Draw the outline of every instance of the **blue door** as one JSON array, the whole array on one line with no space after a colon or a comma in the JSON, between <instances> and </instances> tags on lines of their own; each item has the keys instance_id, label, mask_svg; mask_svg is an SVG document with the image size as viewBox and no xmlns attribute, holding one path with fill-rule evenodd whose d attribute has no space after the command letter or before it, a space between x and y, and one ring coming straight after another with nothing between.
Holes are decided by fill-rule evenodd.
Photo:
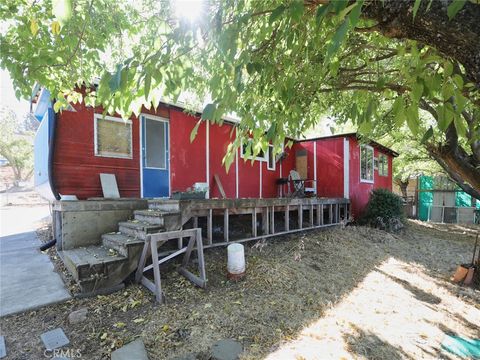
<instances>
[{"instance_id":1,"label":"blue door","mask_svg":"<svg viewBox=\"0 0 480 360\"><path fill-rule=\"evenodd\" d=\"M141 135L142 145L141 149L142 179L142 197L148 198L151 197L169 197L170 193L169 168L169 124L167 119L157 117L148 115L142 115L141 120Z\"/></svg>"}]
</instances>

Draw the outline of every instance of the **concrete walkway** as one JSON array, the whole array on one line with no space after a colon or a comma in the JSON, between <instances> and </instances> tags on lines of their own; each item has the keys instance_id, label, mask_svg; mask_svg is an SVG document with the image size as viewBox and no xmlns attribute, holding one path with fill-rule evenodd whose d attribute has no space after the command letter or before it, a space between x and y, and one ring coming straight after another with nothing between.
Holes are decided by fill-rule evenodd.
<instances>
[{"instance_id":1,"label":"concrete walkway","mask_svg":"<svg viewBox=\"0 0 480 360\"><path fill-rule=\"evenodd\" d=\"M47 206L26 207L22 206L0 207L0 316L3 316L34 309L39 307L69 299L70 295L59 275L55 272L48 255L41 253L38 249L41 244L34 231L40 221L50 214Z\"/></svg>"}]
</instances>

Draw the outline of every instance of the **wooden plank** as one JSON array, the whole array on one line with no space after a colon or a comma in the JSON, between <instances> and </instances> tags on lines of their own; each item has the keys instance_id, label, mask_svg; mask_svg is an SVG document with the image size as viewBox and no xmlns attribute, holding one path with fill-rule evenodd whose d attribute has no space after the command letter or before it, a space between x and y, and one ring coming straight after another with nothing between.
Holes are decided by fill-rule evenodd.
<instances>
[{"instance_id":1,"label":"wooden plank","mask_svg":"<svg viewBox=\"0 0 480 360\"><path fill-rule=\"evenodd\" d=\"M302 229L303 227L303 206L304 205L300 204L298 206L298 217L299 229Z\"/></svg>"},{"instance_id":2,"label":"wooden plank","mask_svg":"<svg viewBox=\"0 0 480 360\"><path fill-rule=\"evenodd\" d=\"M147 257L150 255L150 243L151 239L150 236L147 236L138 265L135 277L135 282L138 283L140 282L143 276L144 270L145 265Z\"/></svg>"},{"instance_id":3,"label":"wooden plank","mask_svg":"<svg viewBox=\"0 0 480 360\"><path fill-rule=\"evenodd\" d=\"M195 244L195 241L196 235L192 235L189 240L189 242L183 259L182 264L183 267L187 266L189 260L191 255L191 253Z\"/></svg>"},{"instance_id":4,"label":"wooden plank","mask_svg":"<svg viewBox=\"0 0 480 360\"><path fill-rule=\"evenodd\" d=\"M197 245L197 252L198 266L200 277L204 282L202 288L205 288L207 283L206 273L205 266L204 255L203 244L201 236L201 229L197 229L196 243Z\"/></svg>"},{"instance_id":5,"label":"wooden plank","mask_svg":"<svg viewBox=\"0 0 480 360\"><path fill-rule=\"evenodd\" d=\"M141 280L141 284L143 285L153 293L155 294L155 284L152 282L147 278L143 276L142 276Z\"/></svg>"},{"instance_id":6,"label":"wooden plank","mask_svg":"<svg viewBox=\"0 0 480 360\"><path fill-rule=\"evenodd\" d=\"M207 224L207 243L211 245L213 241L213 212L211 208L209 211L208 209Z\"/></svg>"},{"instance_id":7,"label":"wooden plank","mask_svg":"<svg viewBox=\"0 0 480 360\"><path fill-rule=\"evenodd\" d=\"M224 210L224 226L223 230L224 234L224 241L228 242L229 240L229 210L228 208Z\"/></svg>"},{"instance_id":8,"label":"wooden plank","mask_svg":"<svg viewBox=\"0 0 480 360\"><path fill-rule=\"evenodd\" d=\"M325 225L324 224L324 205L322 204L318 206L320 206L320 221L319 226Z\"/></svg>"},{"instance_id":9,"label":"wooden plank","mask_svg":"<svg viewBox=\"0 0 480 360\"><path fill-rule=\"evenodd\" d=\"M322 205L317 204L316 207L316 225L319 226L321 225L321 216L320 218L321 211L321 207Z\"/></svg>"},{"instance_id":10,"label":"wooden plank","mask_svg":"<svg viewBox=\"0 0 480 360\"><path fill-rule=\"evenodd\" d=\"M195 275L183 267L180 267L178 270L179 273L184 276L189 280L195 284L202 288L205 288L206 286L206 281Z\"/></svg>"},{"instance_id":11,"label":"wooden plank","mask_svg":"<svg viewBox=\"0 0 480 360\"><path fill-rule=\"evenodd\" d=\"M219 176L216 174L214 174L214 176L215 182L216 182L219 189L221 195L223 199L226 199L226 195L221 182Z\"/></svg>"},{"instance_id":12,"label":"wooden plank","mask_svg":"<svg viewBox=\"0 0 480 360\"><path fill-rule=\"evenodd\" d=\"M158 253L157 245L157 241L153 240L152 239L151 244L152 262L154 274L155 292L156 300L160 303L164 303L164 299L161 286L161 281L159 264Z\"/></svg>"},{"instance_id":13,"label":"wooden plank","mask_svg":"<svg viewBox=\"0 0 480 360\"><path fill-rule=\"evenodd\" d=\"M193 228L198 228L198 216L194 216L193 219Z\"/></svg>"},{"instance_id":14,"label":"wooden plank","mask_svg":"<svg viewBox=\"0 0 480 360\"><path fill-rule=\"evenodd\" d=\"M255 237L257 236L257 210L254 206L252 213L252 236Z\"/></svg>"},{"instance_id":15,"label":"wooden plank","mask_svg":"<svg viewBox=\"0 0 480 360\"><path fill-rule=\"evenodd\" d=\"M289 220L290 212L290 208L288 204L285 208L285 220L284 218L285 226L285 230L287 233L290 229Z\"/></svg>"}]
</instances>

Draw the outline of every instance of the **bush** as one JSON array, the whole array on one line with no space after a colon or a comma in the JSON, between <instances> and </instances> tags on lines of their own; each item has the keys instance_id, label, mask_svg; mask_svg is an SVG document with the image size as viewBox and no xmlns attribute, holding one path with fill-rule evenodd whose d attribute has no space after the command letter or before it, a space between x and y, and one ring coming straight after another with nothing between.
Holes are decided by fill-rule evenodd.
<instances>
[{"instance_id":1,"label":"bush","mask_svg":"<svg viewBox=\"0 0 480 360\"><path fill-rule=\"evenodd\" d=\"M400 196L397 195L386 189L376 189L371 192L369 201L366 208L365 212L360 220L360 224L367 225L384 230L391 231L396 231L403 228L404 213L403 212L403 202Z\"/></svg>"}]
</instances>

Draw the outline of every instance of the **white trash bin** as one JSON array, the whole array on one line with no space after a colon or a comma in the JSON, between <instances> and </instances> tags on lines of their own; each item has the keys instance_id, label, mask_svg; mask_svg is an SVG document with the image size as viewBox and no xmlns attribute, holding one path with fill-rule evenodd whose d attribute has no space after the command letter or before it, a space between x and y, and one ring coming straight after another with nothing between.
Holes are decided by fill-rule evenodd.
<instances>
[{"instance_id":1,"label":"white trash bin","mask_svg":"<svg viewBox=\"0 0 480 360\"><path fill-rule=\"evenodd\" d=\"M235 280L233 281L239 280L244 277L246 269L245 260L244 250L244 246L241 244L234 243L236 244L230 244L227 248L228 259L227 266L227 276L229 280Z\"/></svg>"}]
</instances>

